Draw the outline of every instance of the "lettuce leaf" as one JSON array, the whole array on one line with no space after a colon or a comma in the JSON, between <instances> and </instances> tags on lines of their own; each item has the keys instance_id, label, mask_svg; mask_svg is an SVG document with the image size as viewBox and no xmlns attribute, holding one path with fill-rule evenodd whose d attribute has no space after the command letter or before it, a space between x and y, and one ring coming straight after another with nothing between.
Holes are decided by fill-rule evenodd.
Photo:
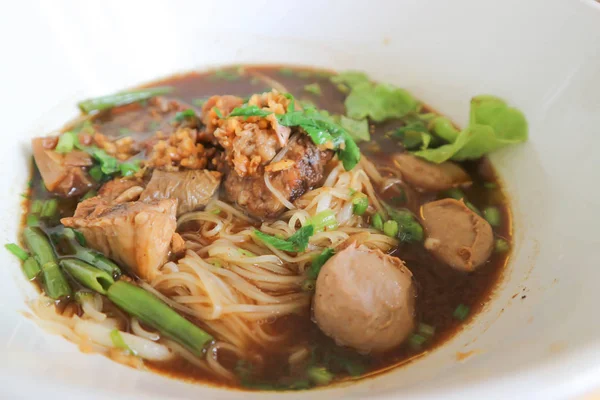
<instances>
[{"instance_id":1,"label":"lettuce leaf","mask_svg":"<svg viewBox=\"0 0 600 400\"><path fill-rule=\"evenodd\" d=\"M509 145L526 141L528 136L528 127L527 122L522 112L513 107L509 107L502 99L488 95L475 96L471 101L470 122L466 129L458 132L446 118L437 118L432 121L432 129L439 137L452 142L433 149L427 149L418 151L413 154L436 163L441 163L450 159L459 161L469 159L475 159L493 151Z\"/></svg>"},{"instance_id":2,"label":"lettuce leaf","mask_svg":"<svg viewBox=\"0 0 600 400\"><path fill-rule=\"evenodd\" d=\"M367 119L357 120L341 115L339 121L340 125L345 129L355 142L366 141L370 141L371 139L369 131L369 125Z\"/></svg>"},{"instance_id":3,"label":"lettuce leaf","mask_svg":"<svg viewBox=\"0 0 600 400\"><path fill-rule=\"evenodd\" d=\"M351 89L345 101L347 116L358 121L368 117L374 121L381 122L387 119L396 118L400 118L417 109L419 102L407 91L388 84L379 84L370 82L369 78L364 73L353 71L348 71L332 77L331 82L338 84L343 84L347 86Z\"/></svg>"}]
</instances>

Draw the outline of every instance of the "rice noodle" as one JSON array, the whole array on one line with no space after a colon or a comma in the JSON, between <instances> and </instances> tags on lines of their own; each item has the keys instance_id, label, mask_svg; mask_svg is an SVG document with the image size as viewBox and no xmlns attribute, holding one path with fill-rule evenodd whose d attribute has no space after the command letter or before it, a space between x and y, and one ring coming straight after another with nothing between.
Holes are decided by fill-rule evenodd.
<instances>
[{"instance_id":1,"label":"rice noodle","mask_svg":"<svg viewBox=\"0 0 600 400\"><path fill-rule=\"evenodd\" d=\"M295 206L285 198L285 196L273 187L270 181L269 173L265 171L264 176L264 180L265 184L268 189L286 208L291 209L295 209Z\"/></svg>"}]
</instances>

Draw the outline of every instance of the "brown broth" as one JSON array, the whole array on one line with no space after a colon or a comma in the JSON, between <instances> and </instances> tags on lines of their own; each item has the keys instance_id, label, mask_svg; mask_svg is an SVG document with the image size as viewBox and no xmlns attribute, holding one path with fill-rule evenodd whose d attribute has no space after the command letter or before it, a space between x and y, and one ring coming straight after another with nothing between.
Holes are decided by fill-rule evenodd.
<instances>
[{"instance_id":1,"label":"brown broth","mask_svg":"<svg viewBox=\"0 0 600 400\"><path fill-rule=\"evenodd\" d=\"M362 373L370 375L410 361L416 356L441 345L453 336L491 300L492 294L500 279L509 255L494 253L488 261L474 272L467 274L455 271L436 260L419 244L402 244L391 253L404 260L414 276L418 288L416 321L436 327L435 335L418 350L405 344L394 350L381 355L365 356L337 346L321 332L311 319L308 309L305 315L281 318L271 323L273 330L294 330L293 344L308 344L313 347L317 358L335 357L356 359L367 367ZM261 75L277 80L300 101L311 101L317 106L335 114L344 113L343 103L345 96L329 80L329 72L302 68L282 69L273 66L245 67L245 74L241 76L193 72L154 82L150 86L171 86L175 89L171 97L199 107L200 100L216 94L228 94L246 96L269 89L270 85L262 80ZM511 216L509 206L498 179L488 160L484 158L478 161L461 163L472 177L473 185L465 191L466 197L479 209L492 205L500 209L503 221L500 228L494 228L495 236L511 242ZM377 167L392 167L389 153L404 151L402 146L396 141L385 136L386 132L400 125L400 121L391 121L371 127L373 142L361 144L361 150ZM181 358L168 363L145 363L150 369L174 377L236 388L240 387L214 378ZM293 374L284 367L287 362L275 348L263 355L267 362L261 377L261 382L283 384L293 379ZM45 189L38 171L34 166L27 214L33 200L53 197ZM72 216L80 198L60 199L60 217ZM410 210L417 214L419 204L439 198L442 194L424 194L412 191L417 200ZM451 315L459 304L468 305L471 311L466 321L458 321ZM119 135L120 128L132 128L116 119L103 122L106 129L114 135ZM318 83L323 91L320 96L304 91L304 85ZM56 218L50 221L42 221L41 228L50 234L59 223ZM128 133L141 140L147 138L149 132L134 129ZM388 201L394 200L390 193L379 193ZM349 375L339 369L339 379L345 379ZM495 188L485 187L491 183L496 184Z\"/></svg>"}]
</instances>

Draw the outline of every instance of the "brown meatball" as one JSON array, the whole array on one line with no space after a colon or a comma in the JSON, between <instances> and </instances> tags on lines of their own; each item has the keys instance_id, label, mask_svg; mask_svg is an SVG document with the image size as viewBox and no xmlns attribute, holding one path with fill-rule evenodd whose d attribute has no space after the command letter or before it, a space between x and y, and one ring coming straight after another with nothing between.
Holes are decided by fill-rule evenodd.
<instances>
[{"instance_id":1,"label":"brown meatball","mask_svg":"<svg viewBox=\"0 0 600 400\"><path fill-rule=\"evenodd\" d=\"M313 304L314 316L318 325L323 332L334 339L337 344L351 347L361 352L382 352L397 346L407 338L414 328L414 314L415 292L411 273L399 258L386 255L381 252L351 245L328 260L321 270L316 283L316 291Z\"/></svg>"},{"instance_id":2,"label":"brown meatball","mask_svg":"<svg viewBox=\"0 0 600 400\"><path fill-rule=\"evenodd\" d=\"M436 258L455 269L463 271L472 271L488 259L493 249L493 233L490 224L466 206L463 201L452 199L443 199L425 204L421 210L423 226L426 232L427 238L425 242L425 248L431 252Z\"/></svg>"},{"instance_id":3,"label":"brown meatball","mask_svg":"<svg viewBox=\"0 0 600 400\"><path fill-rule=\"evenodd\" d=\"M394 157L394 162L402 174L403 180L415 187L427 191L437 191L446 190L455 187L471 184L471 179L467 173L459 166L452 162L446 162L439 164L433 163L407 153L402 153Z\"/></svg>"}]
</instances>

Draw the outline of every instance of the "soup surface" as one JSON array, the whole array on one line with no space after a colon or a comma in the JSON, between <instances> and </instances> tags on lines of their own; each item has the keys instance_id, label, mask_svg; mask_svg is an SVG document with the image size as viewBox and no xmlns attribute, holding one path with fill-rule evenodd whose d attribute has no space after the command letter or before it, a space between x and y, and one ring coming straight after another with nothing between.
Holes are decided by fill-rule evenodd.
<instances>
[{"instance_id":1,"label":"soup surface","mask_svg":"<svg viewBox=\"0 0 600 400\"><path fill-rule=\"evenodd\" d=\"M424 171L417 169L415 179L404 179L397 157L415 148L410 135L426 131L401 129L415 122L416 115L426 121L437 113L422 105L411 117L387 118L379 123L372 118L365 122L370 140L357 141L363 158L350 174L337 160L339 155L319 147L323 170L297 194L286 197L293 209L270 209L264 196L253 203L257 186L236 190L246 184L254 169L268 168L253 159L272 143L251 141L227 155L225 136L205 140L201 137L216 120L223 133L229 129L218 115L230 111L222 95L240 96L239 106L255 93L292 93L298 108L325 110L332 116L344 116L351 84L331 82L332 73L321 70L272 66L231 67L205 73L188 73L158 81L147 87L172 87L170 91L159 98L113 107L86 115L63 131L77 134L81 144L98 147L117 160L119 171L111 171L101 154L70 162L83 172L50 188L34 162L24 227L39 229L50 239L71 290L49 307L49 302L33 306L40 319L60 319L83 342L121 362L189 380L246 389L304 389L341 380L354 379L409 362L447 341L487 304L507 262L511 240L511 218L507 199L487 157L457 163L467 174L469 183L441 188L418 182ZM412 275L414 306L411 334L398 344L380 351L365 351L329 331L325 335L313 312L313 292L325 283L310 273L316 254L345 252L344 247L364 245L364 252L377 250L402 260ZM91 247L117 262L123 272L120 281L131 282L160 297L181 315L211 335L214 342L199 355L188 349L177 336L166 333L113 301L110 292L107 297L92 293L73 268L61 263L73 255L73 244L64 236L65 226L73 228L80 245ZM432 237L435 227L428 226L425 205L451 198L493 229L494 248L481 264L466 268L454 266L433 250L440 240ZM118 255L114 243L124 233L118 226L100 243L95 239L101 224L90 218L90 212L99 218L111 215L111 222L131 219L126 213L146 196L155 202L141 213L157 223L144 226L146 238L137 231L134 242L119 247L137 249L145 245L169 247L159 269L145 268L142 255ZM192 179L207 179L200 189L211 192L186 195L197 204L183 208L184 201L175 202L177 236L158 240L175 220L164 222L157 215L170 206L157 193L177 179L174 174L157 183L158 192L145 194L158 178L155 170L176 174L186 171L206 171ZM323 222L305 251L276 244L305 226L330 217L326 211L333 210L333 223ZM170 357L137 355L128 333L167 347ZM78 325L82 320L110 326L112 343L102 343ZM46 151L55 151L68 140L49 138L38 144ZM416 234L393 217L394 210L408 214L409 226L419 225ZM293 168L276 155L259 156L276 160L271 177L274 186L277 168ZM126 189L113 192L106 185L126 174ZM264 100L263 107L276 108L278 99L274 97ZM33 278L45 292L45 272ZM270 236L264 243L252 234L256 229ZM237 172L239 181L217 181ZM322 187L331 188L331 198L324 199ZM292 129L290 136L300 143L303 139ZM93 210L81 217L85 203ZM109 201L121 203L117 211ZM92 296L92 303L86 303L85 295ZM453 230L452 223L440 229ZM35 161L40 164L34 143Z\"/></svg>"}]
</instances>

